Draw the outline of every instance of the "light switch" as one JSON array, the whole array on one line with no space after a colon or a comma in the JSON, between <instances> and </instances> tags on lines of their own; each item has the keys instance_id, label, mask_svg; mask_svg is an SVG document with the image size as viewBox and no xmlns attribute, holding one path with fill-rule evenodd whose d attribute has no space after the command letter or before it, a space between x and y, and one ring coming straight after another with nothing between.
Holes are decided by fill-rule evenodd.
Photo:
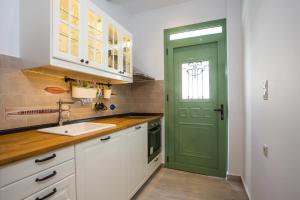
<instances>
[{"instance_id":1,"label":"light switch","mask_svg":"<svg viewBox=\"0 0 300 200\"><path fill-rule=\"evenodd\" d=\"M268 100L269 98L269 85L268 80L265 80L263 84L263 98L264 100Z\"/></svg>"},{"instance_id":2,"label":"light switch","mask_svg":"<svg viewBox=\"0 0 300 200\"><path fill-rule=\"evenodd\" d=\"M269 149L268 145L264 144L263 147L263 153L266 158L267 158L269 153Z\"/></svg>"}]
</instances>

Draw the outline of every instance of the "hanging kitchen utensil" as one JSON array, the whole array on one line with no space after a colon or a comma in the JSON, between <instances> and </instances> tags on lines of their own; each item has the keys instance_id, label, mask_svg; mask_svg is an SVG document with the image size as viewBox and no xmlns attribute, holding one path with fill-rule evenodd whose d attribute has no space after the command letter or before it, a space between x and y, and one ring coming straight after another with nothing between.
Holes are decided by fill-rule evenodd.
<instances>
[{"instance_id":1,"label":"hanging kitchen utensil","mask_svg":"<svg viewBox=\"0 0 300 200\"><path fill-rule=\"evenodd\" d=\"M110 110L115 110L116 108L117 107L113 104L110 105Z\"/></svg>"}]
</instances>

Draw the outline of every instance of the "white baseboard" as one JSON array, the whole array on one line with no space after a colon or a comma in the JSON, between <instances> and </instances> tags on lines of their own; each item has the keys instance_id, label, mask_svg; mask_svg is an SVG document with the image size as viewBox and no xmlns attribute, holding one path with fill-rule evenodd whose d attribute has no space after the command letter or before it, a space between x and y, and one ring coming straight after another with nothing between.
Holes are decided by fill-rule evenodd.
<instances>
[{"instance_id":1,"label":"white baseboard","mask_svg":"<svg viewBox=\"0 0 300 200\"><path fill-rule=\"evenodd\" d=\"M242 176L234 174L227 174L226 179L229 181L237 181L242 183L243 188L246 193L247 196L249 200L251 200L251 197L248 189Z\"/></svg>"},{"instance_id":2,"label":"white baseboard","mask_svg":"<svg viewBox=\"0 0 300 200\"><path fill-rule=\"evenodd\" d=\"M247 195L249 200L251 200L251 196L248 188L246 184L245 183L244 178L241 176L242 183L245 191Z\"/></svg>"}]
</instances>

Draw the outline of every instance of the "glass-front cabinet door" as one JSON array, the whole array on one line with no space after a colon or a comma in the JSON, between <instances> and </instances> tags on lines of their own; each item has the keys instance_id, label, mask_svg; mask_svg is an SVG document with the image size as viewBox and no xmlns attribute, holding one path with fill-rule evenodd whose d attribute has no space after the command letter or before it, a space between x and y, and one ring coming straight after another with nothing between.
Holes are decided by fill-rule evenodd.
<instances>
[{"instance_id":1,"label":"glass-front cabinet door","mask_svg":"<svg viewBox=\"0 0 300 200\"><path fill-rule=\"evenodd\" d=\"M82 0L53 0L53 31L52 40L53 48L52 53L53 51L53 56L60 59L77 63L81 63L83 57L83 53L81 47L82 37L83 33L82 26Z\"/></svg>"},{"instance_id":2,"label":"glass-front cabinet door","mask_svg":"<svg viewBox=\"0 0 300 200\"><path fill-rule=\"evenodd\" d=\"M94 3L89 2L87 10L87 45L86 43L87 60L84 62L90 66L97 68L102 68L105 63L106 60L104 56L105 43L104 38L105 30L104 32L105 23L104 14L100 11L98 7L93 4Z\"/></svg>"},{"instance_id":3,"label":"glass-front cabinet door","mask_svg":"<svg viewBox=\"0 0 300 200\"><path fill-rule=\"evenodd\" d=\"M128 35L124 34L122 37L122 71L125 76L132 76L132 38Z\"/></svg>"},{"instance_id":4,"label":"glass-front cabinet door","mask_svg":"<svg viewBox=\"0 0 300 200\"><path fill-rule=\"evenodd\" d=\"M112 70L112 71L119 72L119 65L120 53L119 34L118 27L115 25L111 23L109 23L108 28L108 68Z\"/></svg>"}]
</instances>

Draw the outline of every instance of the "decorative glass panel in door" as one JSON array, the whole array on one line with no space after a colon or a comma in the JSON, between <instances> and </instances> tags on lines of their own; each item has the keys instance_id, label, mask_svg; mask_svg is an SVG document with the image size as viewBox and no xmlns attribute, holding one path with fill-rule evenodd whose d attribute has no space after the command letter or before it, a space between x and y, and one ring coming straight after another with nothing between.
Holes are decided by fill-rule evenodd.
<instances>
[{"instance_id":1,"label":"decorative glass panel in door","mask_svg":"<svg viewBox=\"0 0 300 200\"><path fill-rule=\"evenodd\" d=\"M54 0L53 3L53 56L61 59L76 62L80 62L81 58L80 44L81 32L81 9L80 0Z\"/></svg>"},{"instance_id":2,"label":"decorative glass panel in door","mask_svg":"<svg viewBox=\"0 0 300 200\"><path fill-rule=\"evenodd\" d=\"M200 61L196 62L188 62L184 63L181 65L181 69L182 95L181 95L183 100L199 100L208 99L210 98L210 94L209 73L209 61Z\"/></svg>"},{"instance_id":3,"label":"decorative glass panel in door","mask_svg":"<svg viewBox=\"0 0 300 200\"><path fill-rule=\"evenodd\" d=\"M122 43L123 59L123 69L122 69L124 73L128 74L132 74L132 42L130 37L128 36L123 36L122 39Z\"/></svg>"},{"instance_id":4,"label":"decorative glass panel in door","mask_svg":"<svg viewBox=\"0 0 300 200\"><path fill-rule=\"evenodd\" d=\"M96 13L94 9L89 8L88 11L88 43L87 48L88 56L88 60L91 65L98 66L102 64L103 64L103 17Z\"/></svg>"},{"instance_id":5,"label":"decorative glass panel in door","mask_svg":"<svg viewBox=\"0 0 300 200\"><path fill-rule=\"evenodd\" d=\"M119 52L119 43L118 32L117 27L111 24L109 24L108 37L108 64L109 68L116 70L118 70L118 66Z\"/></svg>"}]
</instances>

